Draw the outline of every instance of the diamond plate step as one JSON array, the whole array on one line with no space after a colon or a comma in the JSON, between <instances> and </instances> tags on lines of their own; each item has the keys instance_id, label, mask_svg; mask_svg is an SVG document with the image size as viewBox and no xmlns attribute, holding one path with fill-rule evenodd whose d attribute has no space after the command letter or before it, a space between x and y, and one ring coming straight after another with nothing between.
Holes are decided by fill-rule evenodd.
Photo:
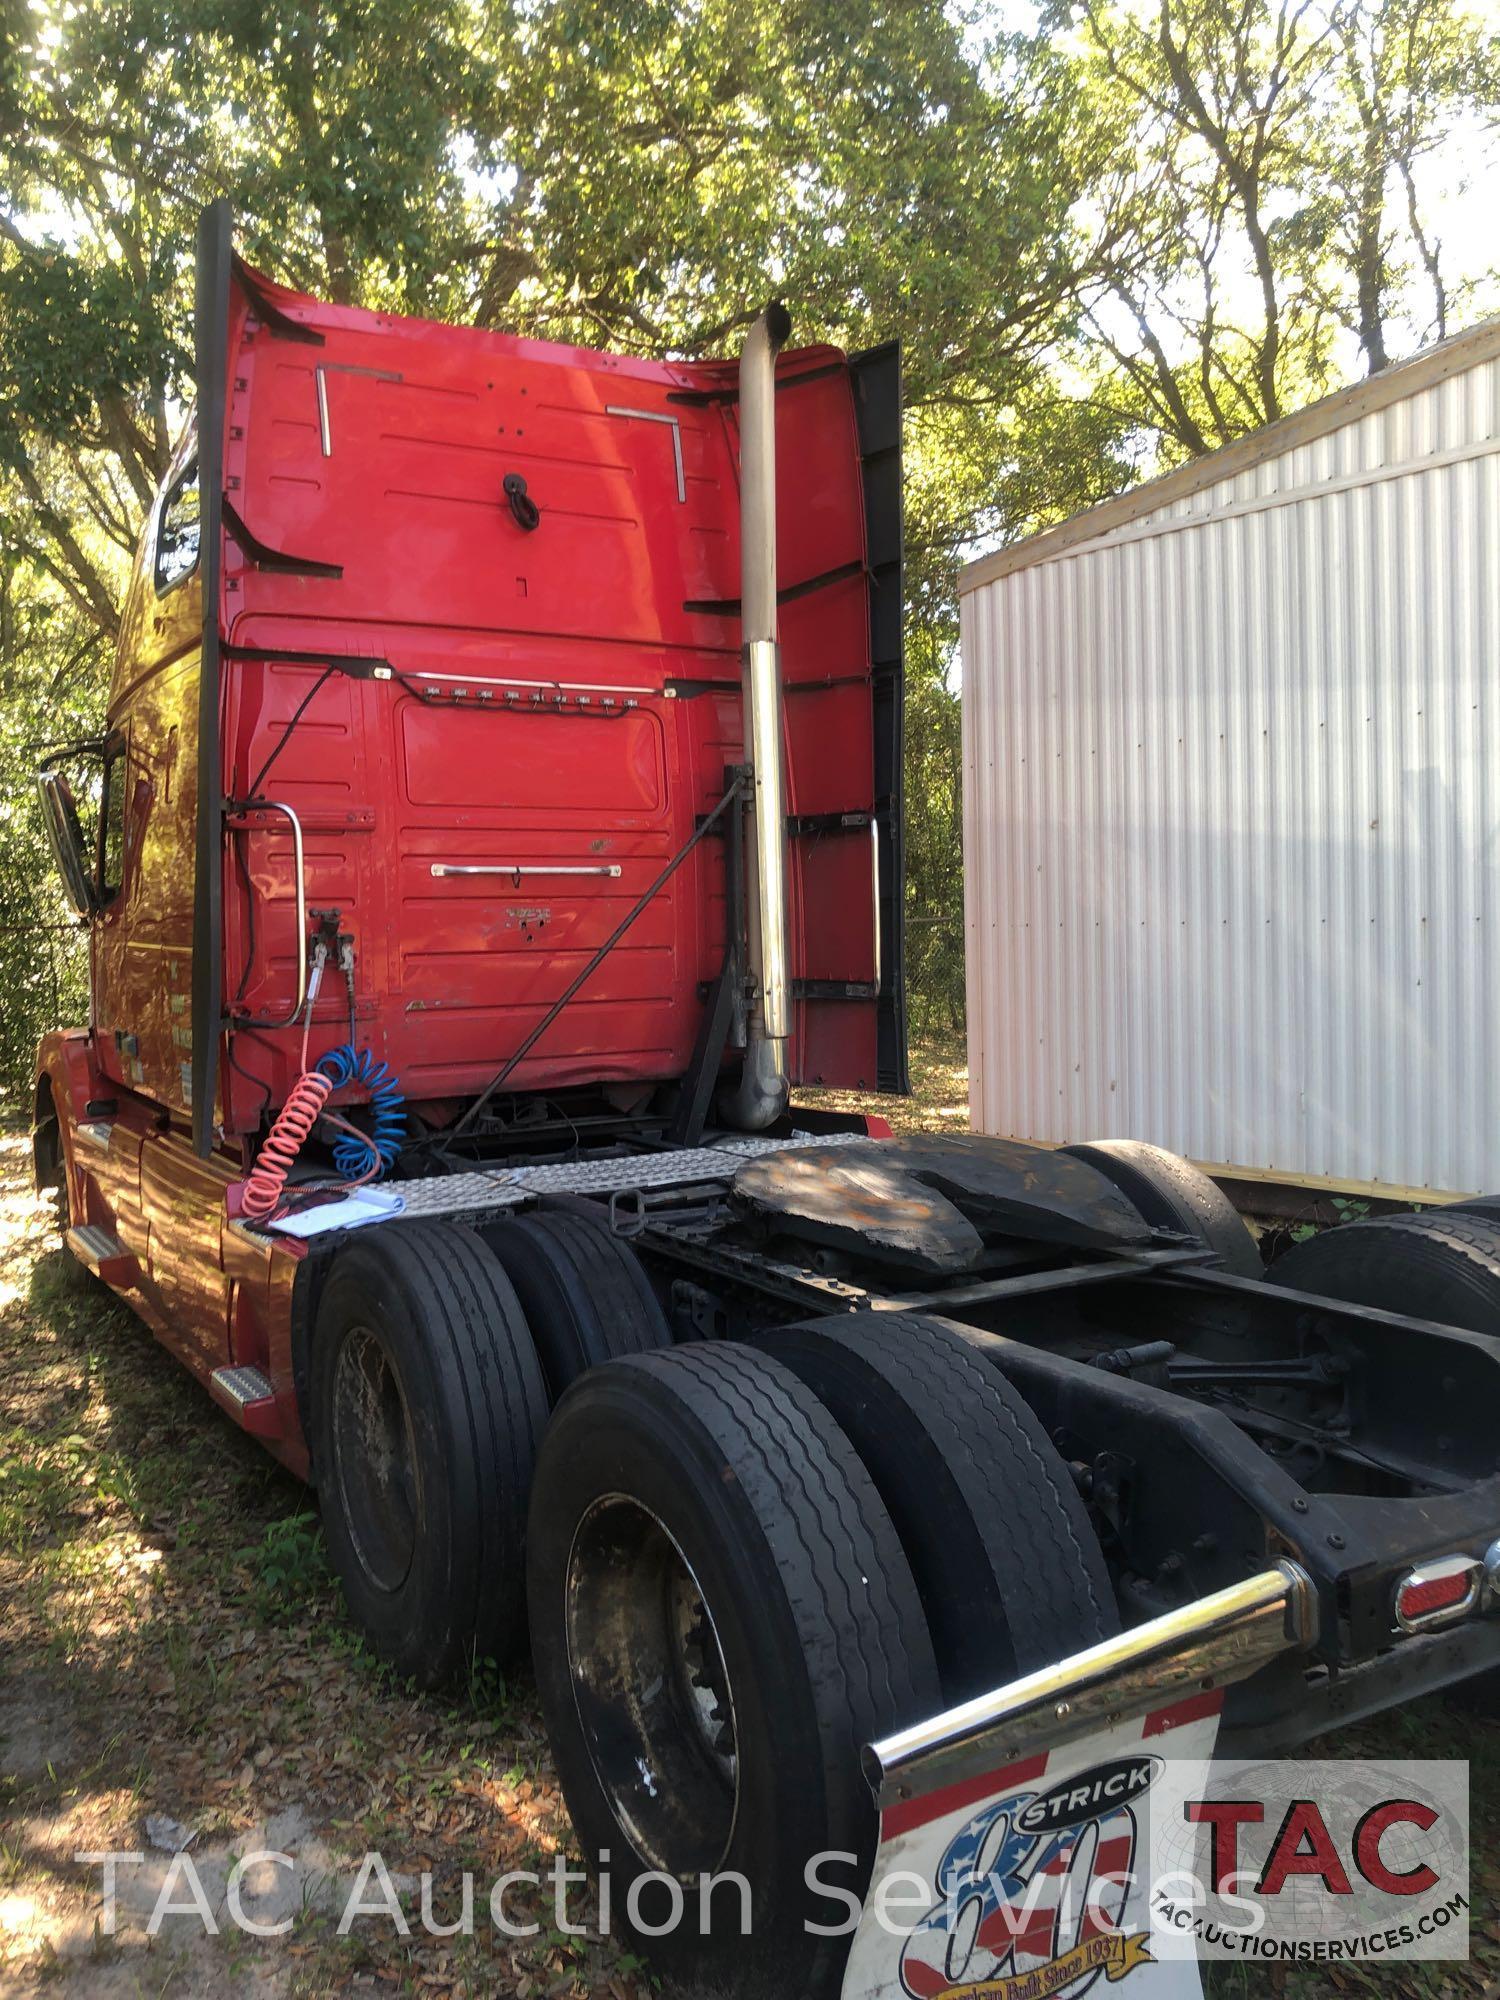
<instances>
[{"instance_id":1,"label":"diamond plate step","mask_svg":"<svg viewBox=\"0 0 1500 2000\"><path fill-rule=\"evenodd\" d=\"M272 1382L260 1368L249 1365L220 1367L209 1377L209 1388L216 1401L246 1430L259 1437L280 1436L281 1425Z\"/></svg>"},{"instance_id":2,"label":"diamond plate step","mask_svg":"<svg viewBox=\"0 0 1500 2000\"><path fill-rule=\"evenodd\" d=\"M131 1289L139 1282L139 1267L136 1259L111 1231L98 1223L71 1226L66 1232L65 1243L70 1252L103 1282L116 1289Z\"/></svg>"},{"instance_id":3,"label":"diamond plate step","mask_svg":"<svg viewBox=\"0 0 1500 2000\"><path fill-rule=\"evenodd\" d=\"M801 1147L868 1143L865 1135L854 1133L817 1134L800 1132L772 1139L748 1135L726 1135L701 1148L673 1149L581 1162L491 1169L380 1184L403 1199L401 1218L478 1218L498 1210L520 1206L536 1195L562 1193L604 1195L633 1188L660 1189L718 1181L729 1185L744 1160ZM240 1215L228 1225L235 1233L257 1243L269 1240L271 1233Z\"/></svg>"},{"instance_id":4,"label":"diamond plate step","mask_svg":"<svg viewBox=\"0 0 1500 2000\"><path fill-rule=\"evenodd\" d=\"M536 1194L569 1193L600 1195L637 1187L659 1189L715 1181L730 1182L745 1159L804 1146L863 1142L863 1134L814 1135L800 1133L772 1140L739 1134L700 1148L668 1150L592 1161L499 1169L391 1183L391 1190L403 1196L405 1216L450 1216L518 1205Z\"/></svg>"}]
</instances>

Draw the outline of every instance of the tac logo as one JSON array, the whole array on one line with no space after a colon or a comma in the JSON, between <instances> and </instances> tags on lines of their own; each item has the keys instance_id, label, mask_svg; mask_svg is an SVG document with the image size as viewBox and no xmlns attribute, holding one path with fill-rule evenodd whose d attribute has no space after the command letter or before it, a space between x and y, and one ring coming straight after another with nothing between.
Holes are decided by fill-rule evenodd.
<instances>
[{"instance_id":1,"label":"tac logo","mask_svg":"<svg viewBox=\"0 0 1500 2000\"><path fill-rule=\"evenodd\" d=\"M1162 1768L1159 1758L1137 1754L1093 1766L1043 1793L1023 1792L986 1806L951 1839L936 1873L937 1902L906 1941L900 1968L903 1988L915 2000L1080 2000L1102 1979L1114 1984L1150 1960L1144 1927L1128 1935L1122 1928L1141 1836L1136 1807Z\"/></svg>"}]
</instances>

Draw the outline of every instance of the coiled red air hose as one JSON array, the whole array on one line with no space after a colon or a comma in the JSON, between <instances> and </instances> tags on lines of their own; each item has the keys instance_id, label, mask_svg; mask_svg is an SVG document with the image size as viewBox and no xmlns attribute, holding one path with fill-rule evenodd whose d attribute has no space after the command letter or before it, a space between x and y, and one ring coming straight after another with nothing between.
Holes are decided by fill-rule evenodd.
<instances>
[{"instance_id":1,"label":"coiled red air hose","mask_svg":"<svg viewBox=\"0 0 1500 2000\"><path fill-rule=\"evenodd\" d=\"M280 1208L288 1174L339 1080L307 1065L308 1045L313 1010L320 988L327 957L326 946L317 944L307 995L300 1055L301 1073L277 1116L243 1185L240 1212L252 1221L266 1221ZM346 1181L337 1191L347 1193L373 1179L385 1164L376 1141L330 1112L327 1121L348 1138L367 1148L370 1162L362 1174L346 1173Z\"/></svg>"},{"instance_id":2,"label":"coiled red air hose","mask_svg":"<svg viewBox=\"0 0 1500 2000\"><path fill-rule=\"evenodd\" d=\"M315 1070L302 1073L281 1109L244 1184L241 1201L242 1213L253 1220L265 1220L277 1211L290 1170L334 1087L332 1080Z\"/></svg>"}]
</instances>

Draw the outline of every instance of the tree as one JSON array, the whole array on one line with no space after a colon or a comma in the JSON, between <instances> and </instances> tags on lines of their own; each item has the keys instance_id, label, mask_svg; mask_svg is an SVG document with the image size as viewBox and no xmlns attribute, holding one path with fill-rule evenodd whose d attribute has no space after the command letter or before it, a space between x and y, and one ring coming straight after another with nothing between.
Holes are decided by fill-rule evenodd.
<instances>
[{"instance_id":1,"label":"tree","mask_svg":"<svg viewBox=\"0 0 1500 2000\"><path fill-rule=\"evenodd\" d=\"M1327 29L1306 0L1161 0L1148 12L1109 0L1083 0L1084 70L1089 88L1122 132L1116 201L1132 213L1122 249L1090 311L1090 329L1159 433L1185 452L1198 453L1275 417L1327 380L1332 329L1321 289L1311 284L1297 204L1283 198L1297 180L1308 119L1333 61Z\"/></svg>"},{"instance_id":2,"label":"tree","mask_svg":"<svg viewBox=\"0 0 1500 2000\"><path fill-rule=\"evenodd\" d=\"M188 391L189 248L196 208L219 191L231 195L245 253L294 285L336 298L658 353L723 351L776 287L794 303L800 336L859 343L905 329L917 400L977 368L992 386L1045 342L1070 283L1072 179L1043 170L1069 117L1055 99L991 89L937 0L887 0L855 14L829 0L619 4L598 0L471 10L406 0L107 1L83 10L35 0L11 35L0 114L0 317L10 395L2 450L26 552L107 631L125 554L166 459L173 415Z\"/></svg>"},{"instance_id":3,"label":"tree","mask_svg":"<svg viewBox=\"0 0 1500 2000\"><path fill-rule=\"evenodd\" d=\"M1344 0L1330 9L1329 30L1336 57L1337 100L1343 116L1329 119L1309 151L1309 166L1328 191L1328 245L1332 262L1331 309L1356 336L1369 374L1388 365L1392 320L1420 341L1448 333L1454 272L1431 217L1426 177L1446 151L1452 161L1451 135L1468 126L1476 138L1500 116L1500 37L1451 0Z\"/></svg>"},{"instance_id":4,"label":"tree","mask_svg":"<svg viewBox=\"0 0 1500 2000\"><path fill-rule=\"evenodd\" d=\"M1417 177L1448 149L1456 120L1467 115L1478 132L1494 125L1500 43L1484 21L1453 0L1088 0L1049 16L1051 34L1076 27L1079 86L1118 134L1115 162L1100 191L1127 218L1106 281L1091 295L1082 362L1100 373L1098 392L1122 412L1134 408L1168 460L1209 450L1323 394L1346 365L1341 336L1352 331L1369 371L1387 364L1393 323L1411 345L1448 327L1447 281ZM1423 312L1417 296L1426 286L1435 309Z\"/></svg>"}]
</instances>

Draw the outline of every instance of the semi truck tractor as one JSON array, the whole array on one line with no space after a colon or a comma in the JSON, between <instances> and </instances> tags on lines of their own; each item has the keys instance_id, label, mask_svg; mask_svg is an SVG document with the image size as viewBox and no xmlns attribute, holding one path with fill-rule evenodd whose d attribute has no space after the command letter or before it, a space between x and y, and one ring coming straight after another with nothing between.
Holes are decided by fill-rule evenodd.
<instances>
[{"instance_id":1,"label":"semi truck tractor","mask_svg":"<svg viewBox=\"0 0 1500 2000\"><path fill-rule=\"evenodd\" d=\"M530 1658L578 1842L668 1970L806 1995L957 1992L1027 1950L980 1937L982 1909L961 1897L913 1939L879 1944L833 1920L923 1828L974 1828L1016 1778L1104 1730L1162 1731L1207 1716L1218 1751L1271 1750L1451 1683L1484 1700L1500 1660L1500 1239L1485 1206L1359 1223L1266 1269L1249 1228L1207 1176L1148 1145L917 1136L798 1105L799 1089L907 1090L902 945L901 419L898 351L795 347L788 310L768 305L731 361L644 360L315 301L246 266L216 203L196 246L196 403L141 539L101 736L53 751L38 781L59 873L89 936L90 1018L43 1039L35 1083L35 1161L75 1261L129 1304L228 1416L313 1488L351 1619L398 1674L433 1687L474 1659ZM749 1935L736 1897L673 1929L674 1885L726 1875L749 1886Z\"/></svg>"}]
</instances>

